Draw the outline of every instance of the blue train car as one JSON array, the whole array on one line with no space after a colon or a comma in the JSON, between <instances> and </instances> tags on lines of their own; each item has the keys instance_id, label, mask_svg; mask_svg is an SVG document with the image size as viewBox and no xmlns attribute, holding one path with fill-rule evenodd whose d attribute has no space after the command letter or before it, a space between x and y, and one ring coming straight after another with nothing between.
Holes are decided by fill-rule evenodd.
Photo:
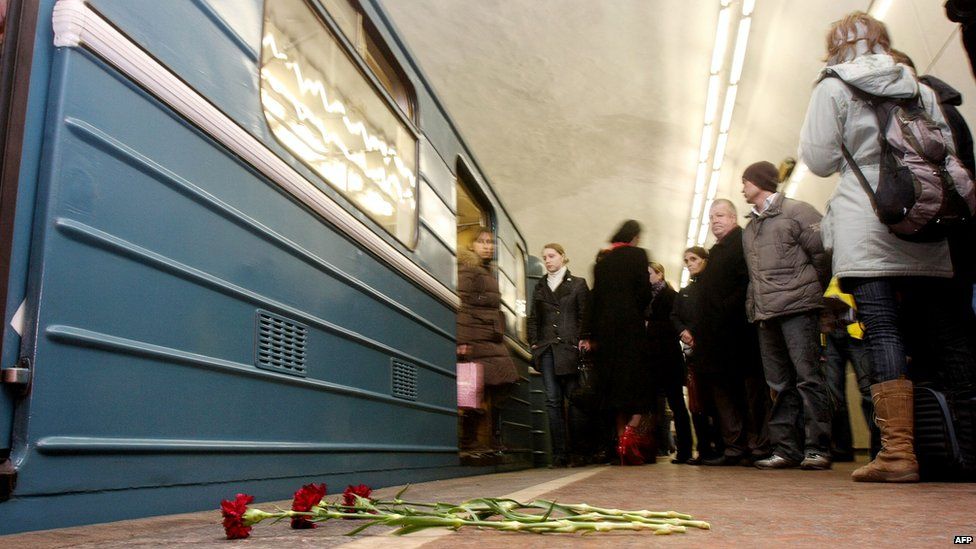
<instances>
[{"instance_id":1,"label":"blue train car","mask_svg":"<svg viewBox=\"0 0 976 549\"><path fill-rule=\"evenodd\" d=\"M487 183L475 160L378 5L365 0L14 0L9 3L2 52L3 139L0 247L4 318L0 407L0 533L211 508L240 489L263 499L287 498L303 482L394 484L481 472L458 465L455 373L456 257L466 226L486 222L494 225L509 344L522 372L522 383L503 415L508 469L541 463L545 421L537 381L529 379L524 327L526 249L524 240Z\"/></svg>"}]
</instances>

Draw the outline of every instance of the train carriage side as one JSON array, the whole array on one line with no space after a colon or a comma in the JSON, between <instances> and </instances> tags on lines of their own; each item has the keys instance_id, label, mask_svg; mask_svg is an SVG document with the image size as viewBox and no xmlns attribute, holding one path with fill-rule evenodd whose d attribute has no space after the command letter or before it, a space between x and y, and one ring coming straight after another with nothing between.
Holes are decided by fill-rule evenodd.
<instances>
[{"instance_id":1,"label":"train carriage side","mask_svg":"<svg viewBox=\"0 0 976 549\"><path fill-rule=\"evenodd\" d=\"M343 0L195 0L168 3L149 0L24 0L37 18L17 209L19 232L11 253L10 279L23 278L26 287L8 283L4 367L12 353L31 376L28 390L18 394L7 386L1 403L11 414L9 456L0 477L9 489L0 505L0 533L210 508L239 489L263 499L286 498L303 482L394 484L474 473L458 465L455 398L456 166L465 165L485 201L499 237L499 265L511 346L524 380L503 415L505 442L513 449L504 467L531 466L544 424L530 386L524 341L525 243L377 5ZM15 337L10 322L19 308L23 320ZM400 75L404 88L384 82L390 74Z\"/></svg>"}]
</instances>

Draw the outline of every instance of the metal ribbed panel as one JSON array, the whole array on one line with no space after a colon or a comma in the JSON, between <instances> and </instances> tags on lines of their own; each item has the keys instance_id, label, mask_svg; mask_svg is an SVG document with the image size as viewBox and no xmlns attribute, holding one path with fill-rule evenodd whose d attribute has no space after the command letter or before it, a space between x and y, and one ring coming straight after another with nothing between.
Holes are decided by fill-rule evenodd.
<instances>
[{"instance_id":1,"label":"metal ribbed panel","mask_svg":"<svg viewBox=\"0 0 976 549\"><path fill-rule=\"evenodd\" d=\"M391 364L392 376L391 374L392 386L391 393L393 396L407 400L417 400L417 366L397 359L392 359Z\"/></svg>"},{"instance_id":2,"label":"metal ribbed panel","mask_svg":"<svg viewBox=\"0 0 976 549\"><path fill-rule=\"evenodd\" d=\"M256 339L255 365L260 368L286 373L302 377L306 376L305 362L306 352L307 327L280 316L258 309L256 321L257 332Z\"/></svg>"}]
</instances>

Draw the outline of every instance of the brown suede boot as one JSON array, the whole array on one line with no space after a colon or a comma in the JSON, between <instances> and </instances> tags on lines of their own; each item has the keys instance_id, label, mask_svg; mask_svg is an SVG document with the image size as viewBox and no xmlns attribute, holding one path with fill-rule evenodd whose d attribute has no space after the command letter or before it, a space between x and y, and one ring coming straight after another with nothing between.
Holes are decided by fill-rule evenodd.
<instances>
[{"instance_id":1,"label":"brown suede boot","mask_svg":"<svg viewBox=\"0 0 976 549\"><path fill-rule=\"evenodd\" d=\"M904 379L896 379L871 386L872 398L875 408L876 422L881 432L882 447L874 460L852 473L852 480L860 482L915 482L919 480L918 468L913 445L913 426L914 419L913 408L914 398L912 381Z\"/></svg>"}]
</instances>

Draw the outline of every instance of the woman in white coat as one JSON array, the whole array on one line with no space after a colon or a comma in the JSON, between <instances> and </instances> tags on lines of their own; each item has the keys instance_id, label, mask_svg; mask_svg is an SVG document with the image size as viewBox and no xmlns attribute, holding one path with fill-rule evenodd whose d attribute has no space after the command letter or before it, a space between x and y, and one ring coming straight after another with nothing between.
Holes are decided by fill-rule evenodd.
<instances>
[{"instance_id":1,"label":"woman in white coat","mask_svg":"<svg viewBox=\"0 0 976 549\"><path fill-rule=\"evenodd\" d=\"M875 459L852 474L855 481L910 482L918 481L918 467L913 448L913 385L906 377L908 372L904 340L899 331L901 306L913 306L925 314L926 339L940 352L940 365L962 384L975 367L959 326L953 325L944 302L949 297L941 280L953 276L947 242L908 242L897 237L875 216L868 196L841 152L845 145L872 188L877 186L880 157L879 126L873 109L852 90L889 98L920 97L923 106L942 131L948 145L952 146L951 134L932 90L919 84L909 67L895 63L890 54L890 40L884 24L862 12L854 12L831 26L827 36L827 64L815 86L800 137L800 156L813 173L823 177L840 171L840 182L829 200L821 226L825 248L832 251L832 268L845 290L855 296L861 321L866 325L866 340L874 364L872 394L883 447ZM904 303L899 303L896 296L901 295Z\"/></svg>"}]
</instances>

